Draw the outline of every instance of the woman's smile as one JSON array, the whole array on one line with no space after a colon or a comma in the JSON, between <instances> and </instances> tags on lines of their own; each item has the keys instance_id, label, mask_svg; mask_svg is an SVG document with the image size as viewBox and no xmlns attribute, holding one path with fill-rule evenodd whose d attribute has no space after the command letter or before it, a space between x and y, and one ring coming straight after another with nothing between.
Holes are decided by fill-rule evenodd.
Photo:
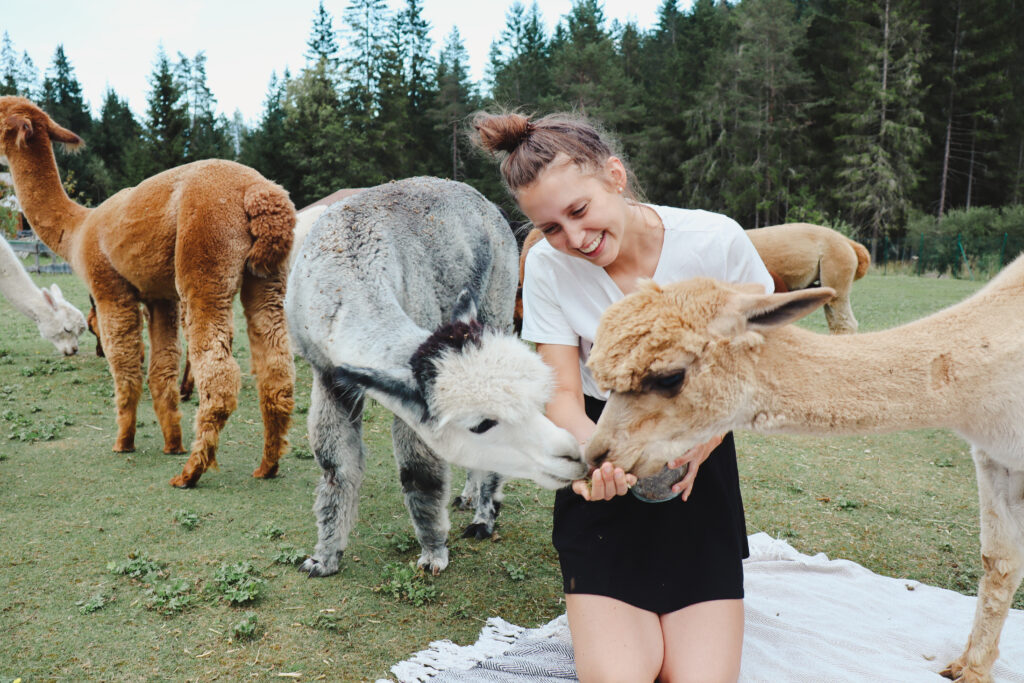
<instances>
[{"instance_id":1,"label":"woman's smile","mask_svg":"<svg viewBox=\"0 0 1024 683\"><path fill-rule=\"evenodd\" d=\"M594 256L598 254L604 242L605 232L601 231L595 238L588 243L581 246L578 251L587 256Z\"/></svg>"}]
</instances>

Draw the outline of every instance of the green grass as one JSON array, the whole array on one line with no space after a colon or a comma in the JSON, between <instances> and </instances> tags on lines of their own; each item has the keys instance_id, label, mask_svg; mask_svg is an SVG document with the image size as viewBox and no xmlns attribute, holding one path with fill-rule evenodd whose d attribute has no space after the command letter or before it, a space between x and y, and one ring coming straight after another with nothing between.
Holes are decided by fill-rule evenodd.
<instances>
[{"instance_id":1,"label":"green grass","mask_svg":"<svg viewBox=\"0 0 1024 683\"><path fill-rule=\"evenodd\" d=\"M390 414L371 402L364 419L369 452L359 520L337 576L309 580L291 564L317 542L311 506L319 473L304 433L310 386L309 366L298 362L297 409L291 434L294 453L283 459L280 478L264 481L250 477L260 458L262 434L242 317L236 317L235 353L245 373L239 407L222 434L218 470L205 474L197 489L182 491L167 485L187 457L161 454L162 440L147 393L140 405L136 453L115 455L112 385L106 363L92 354L93 339L86 333L79 357L61 359L30 322L0 300L0 639L0 680L280 680L279 673L301 673L301 680L370 680L388 675L389 666L438 638L471 643L489 615L527 626L541 625L564 611L556 555L549 541L552 494L525 482L509 482L496 538L483 542L458 538L472 513L452 510L451 565L437 578L405 571L418 555L390 451ZM930 430L872 437L820 438L739 436L740 466L750 533L762 530L786 539L800 551L852 559L875 571L973 593L979 572L977 504L973 469L966 444L946 431ZM854 310L864 331L891 326L960 300L981 285L973 282L869 274L854 287ZM223 579L244 574L266 582L250 599L234 603ZM71 276L42 276L36 283L58 281L67 298L84 310L88 306L84 288ZM158 573L132 576L110 570L143 558L157 564ZM185 433L190 438L195 402L183 405ZM824 316L818 311L805 324L824 331ZM462 472L455 476L455 493L462 487Z\"/></svg>"}]
</instances>

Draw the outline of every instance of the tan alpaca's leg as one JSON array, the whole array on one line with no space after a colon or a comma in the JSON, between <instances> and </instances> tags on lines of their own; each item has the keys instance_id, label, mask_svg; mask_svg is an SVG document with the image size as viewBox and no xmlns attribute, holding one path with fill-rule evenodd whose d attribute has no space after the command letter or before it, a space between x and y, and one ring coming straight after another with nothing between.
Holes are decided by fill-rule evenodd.
<instances>
[{"instance_id":1,"label":"tan alpaca's leg","mask_svg":"<svg viewBox=\"0 0 1024 683\"><path fill-rule=\"evenodd\" d=\"M149 313L151 349L148 380L154 408L164 437L164 453L183 453L181 426L181 414L178 407L179 393L177 385L177 371L180 354L180 346L178 338L178 301L160 301L147 304Z\"/></svg>"},{"instance_id":2,"label":"tan alpaca's leg","mask_svg":"<svg viewBox=\"0 0 1024 683\"><path fill-rule=\"evenodd\" d=\"M834 289L836 294L832 301L824 307L824 311L830 332L837 334L856 333L858 326L850 305L850 296L858 262L855 251L845 243L828 250L820 261L820 282L822 286Z\"/></svg>"},{"instance_id":3,"label":"tan alpaca's leg","mask_svg":"<svg viewBox=\"0 0 1024 683\"><path fill-rule=\"evenodd\" d=\"M143 346L141 333L142 321L139 302L131 299L97 301L97 312L101 320L101 340L113 378L118 430L113 452L133 452L136 427L137 404L142 390L142 361L139 351Z\"/></svg>"},{"instance_id":4,"label":"tan alpaca's leg","mask_svg":"<svg viewBox=\"0 0 1024 683\"><path fill-rule=\"evenodd\" d=\"M1001 632L1015 593L1024 575L1024 507L1020 494L1024 487L1024 473L1009 472L1006 468L994 462L983 452L976 448L974 452L981 512L981 550L984 573L979 586L974 624L964 653L942 671L942 676L966 683L985 683L992 680L991 669L998 656L998 644Z\"/></svg>"},{"instance_id":5,"label":"tan alpaca's leg","mask_svg":"<svg viewBox=\"0 0 1024 683\"><path fill-rule=\"evenodd\" d=\"M239 366L231 354L233 327L232 296L222 296L217 299L199 301L192 299L186 302L188 352L199 396L195 424L195 437L190 450L190 456L180 475L173 478L170 483L174 486L185 488L194 486L205 471L211 467L216 468L216 451L220 432L228 418L237 406L237 397L241 386Z\"/></svg>"},{"instance_id":6,"label":"tan alpaca's leg","mask_svg":"<svg viewBox=\"0 0 1024 683\"><path fill-rule=\"evenodd\" d=\"M247 273L243 278L241 299L247 320L248 337L250 341L253 373L257 376L261 412L264 425L264 448L261 463L252 475L258 478L268 478L277 475L279 460L287 447L287 435L294 406L295 368L283 308L286 274L280 273L263 279Z\"/></svg>"}]
</instances>

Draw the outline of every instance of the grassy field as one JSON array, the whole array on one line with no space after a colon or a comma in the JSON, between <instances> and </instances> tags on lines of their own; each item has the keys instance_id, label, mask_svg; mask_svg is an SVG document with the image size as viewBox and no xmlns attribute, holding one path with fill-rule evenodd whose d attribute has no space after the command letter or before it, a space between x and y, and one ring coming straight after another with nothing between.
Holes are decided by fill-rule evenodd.
<instances>
[{"instance_id":1,"label":"grassy field","mask_svg":"<svg viewBox=\"0 0 1024 683\"><path fill-rule=\"evenodd\" d=\"M357 526L338 575L311 581L289 564L311 550L317 537L311 507L319 472L304 436L310 384L309 367L298 361L297 411L291 433L293 452L283 460L279 479L263 481L250 477L259 460L262 432L253 382L246 373L239 406L222 435L218 471L206 473L197 489L181 491L167 485L187 457L166 455L147 394L140 406L136 453L111 453L115 432L111 381L105 361L92 355L93 340L87 333L80 356L62 359L28 321L0 302L0 682L60 680L370 680L387 676L389 666L439 638L472 643L486 617L497 615L526 627L542 624L564 611L555 553L550 544L550 509L554 494L523 482L509 482L496 538L482 542L458 538L471 513L452 511L451 565L439 578L424 577L409 570L419 552L403 505L390 449L390 417L380 406L370 405L364 420L370 455ZM926 430L881 436L825 439L739 435L740 464L749 529L783 537L801 551L851 559L879 572L973 593L979 574L977 505L973 468L966 444L946 431ZM864 331L904 322L964 298L981 285L972 282L870 274L854 287L854 310ZM40 285L57 279L69 301L86 308L86 291L72 276L43 276ZM249 348L238 316L235 354L247 374ZM184 405L186 435L190 436L195 403ZM818 311L805 324L824 331L824 316Z\"/></svg>"}]
</instances>

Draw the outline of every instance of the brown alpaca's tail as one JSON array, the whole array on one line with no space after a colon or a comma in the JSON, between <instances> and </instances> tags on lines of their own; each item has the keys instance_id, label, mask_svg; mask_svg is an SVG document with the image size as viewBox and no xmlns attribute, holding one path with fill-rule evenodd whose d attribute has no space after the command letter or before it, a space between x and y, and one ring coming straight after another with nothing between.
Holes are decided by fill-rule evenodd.
<instances>
[{"instance_id":1,"label":"brown alpaca's tail","mask_svg":"<svg viewBox=\"0 0 1024 683\"><path fill-rule=\"evenodd\" d=\"M251 186L246 190L243 201L244 209L249 220L249 231L254 240L246 259L247 268L257 276L264 277L280 269L287 261L293 240L296 215L294 205L282 188L268 181L264 184L258 184Z\"/></svg>"},{"instance_id":2,"label":"brown alpaca's tail","mask_svg":"<svg viewBox=\"0 0 1024 683\"><path fill-rule=\"evenodd\" d=\"M848 240L857 255L858 261L858 265L854 277L854 281L862 278L866 273L870 265L871 259L869 251L861 244L853 240Z\"/></svg>"}]
</instances>

